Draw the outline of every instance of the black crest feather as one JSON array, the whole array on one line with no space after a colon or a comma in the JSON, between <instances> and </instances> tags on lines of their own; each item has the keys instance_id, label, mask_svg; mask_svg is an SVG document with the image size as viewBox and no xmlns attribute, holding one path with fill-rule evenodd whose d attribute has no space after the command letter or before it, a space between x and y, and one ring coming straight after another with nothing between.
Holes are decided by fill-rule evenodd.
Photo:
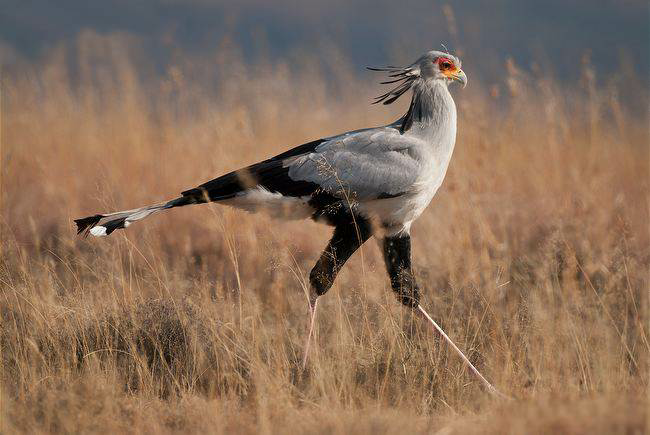
<instances>
[{"instance_id":1,"label":"black crest feather","mask_svg":"<svg viewBox=\"0 0 650 435\"><path fill-rule=\"evenodd\" d=\"M387 72L390 79L380 83L383 84L391 84L398 83L395 87L389 91L375 98L373 104L382 103L385 105L391 104L410 89L415 81L420 76L418 71L411 67L402 68L390 66L377 68L373 67L367 67L367 69L372 71ZM402 134L412 126L413 122L413 110L415 102L415 95L411 101L408 112L403 116L400 128Z\"/></svg>"},{"instance_id":2,"label":"black crest feather","mask_svg":"<svg viewBox=\"0 0 650 435\"><path fill-rule=\"evenodd\" d=\"M380 83L383 84L391 84L398 83L395 87L389 91L375 98L373 104L382 103L385 105L391 104L412 87L413 83L419 76L416 70L410 67L405 68L390 66L384 67L367 67L368 70L382 72L389 72L388 77L391 79Z\"/></svg>"}]
</instances>

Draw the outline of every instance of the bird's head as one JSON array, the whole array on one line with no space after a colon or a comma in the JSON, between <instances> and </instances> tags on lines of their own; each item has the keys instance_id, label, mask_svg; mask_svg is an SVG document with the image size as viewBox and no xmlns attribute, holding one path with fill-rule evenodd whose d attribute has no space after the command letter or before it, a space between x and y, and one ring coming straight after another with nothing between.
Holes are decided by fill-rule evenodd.
<instances>
[{"instance_id":1,"label":"bird's head","mask_svg":"<svg viewBox=\"0 0 650 435\"><path fill-rule=\"evenodd\" d=\"M413 63L406 67L396 67L390 66L378 68L367 67L373 71L379 71L388 72L390 80L382 82L382 84L390 84L397 83L393 89L386 93L376 98L374 103L390 104L395 101L403 94L411 88L418 80L423 82L438 81L446 85L456 81L462 83L464 88L467 83L467 77L461 68L461 63L460 59L446 52L434 51L429 51L423 55Z\"/></svg>"},{"instance_id":2,"label":"bird's head","mask_svg":"<svg viewBox=\"0 0 650 435\"><path fill-rule=\"evenodd\" d=\"M430 51L419 58L411 67L418 70L420 77L425 80L441 80L448 84L457 81L466 86L467 82L467 77L461 68L461 62L459 58L448 53L437 51Z\"/></svg>"}]
</instances>

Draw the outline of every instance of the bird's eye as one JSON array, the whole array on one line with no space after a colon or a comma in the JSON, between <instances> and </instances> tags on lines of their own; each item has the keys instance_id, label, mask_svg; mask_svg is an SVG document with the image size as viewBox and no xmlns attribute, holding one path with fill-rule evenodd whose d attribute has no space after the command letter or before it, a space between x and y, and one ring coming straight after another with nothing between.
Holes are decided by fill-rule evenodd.
<instances>
[{"instance_id":1,"label":"bird's eye","mask_svg":"<svg viewBox=\"0 0 650 435\"><path fill-rule=\"evenodd\" d=\"M441 60L439 64L439 68L443 71L451 69L453 65L452 64L450 61L446 60Z\"/></svg>"}]
</instances>

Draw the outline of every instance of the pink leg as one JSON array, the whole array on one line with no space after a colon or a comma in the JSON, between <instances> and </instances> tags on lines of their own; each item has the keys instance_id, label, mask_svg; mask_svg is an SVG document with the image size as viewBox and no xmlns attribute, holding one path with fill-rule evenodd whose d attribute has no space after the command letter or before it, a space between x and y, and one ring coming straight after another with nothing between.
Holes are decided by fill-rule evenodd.
<instances>
[{"instance_id":1,"label":"pink leg","mask_svg":"<svg viewBox=\"0 0 650 435\"><path fill-rule=\"evenodd\" d=\"M309 304L310 306L310 324L309 331L305 347L303 360L302 363L302 369L305 370L307 362L311 341L312 336L315 323L316 313L318 299L317 297L312 301L311 299Z\"/></svg>"},{"instance_id":2,"label":"pink leg","mask_svg":"<svg viewBox=\"0 0 650 435\"><path fill-rule=\"evenodd\" d=\"M422 307L421 305L417 305L417 309L423 316L427 320L432 324L434 328L461 358L470 369L484 384L489 392L494 395L501 398L510 399L510 398L499 391L483 376L463 353L454 343L446 333L442 329L428 314Z\"/></svg>"}]
</instances>

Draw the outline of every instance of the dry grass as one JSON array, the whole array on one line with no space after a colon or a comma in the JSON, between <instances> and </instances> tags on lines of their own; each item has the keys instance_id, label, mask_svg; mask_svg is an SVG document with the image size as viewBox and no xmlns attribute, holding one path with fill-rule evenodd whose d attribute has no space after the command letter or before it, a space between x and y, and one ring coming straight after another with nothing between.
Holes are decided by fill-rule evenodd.
<instances>
[{"instance_id":1,"label":"dry grass","mask_svg":"<svg viewBox=\"0 0 650 435\"><path fill-rule=\"evenodd\" d=\"M642 433L647 428L648 346L648 166L646 117L618 102L615 81L630 83L625 71L602 86L588 64L581 84L567 90L541 72L526 74L511 63L501 88L490 88L469 71L470 87L456 92L461 122L456 152L441 192L413 229L414 259L426 307L489 379L517 400L503 403L493 400L444 343L393 299L377 247L370 242L350 261L323 302L316 341L318 349L307 372L298 370L308 321L304 280L329 236L329 230L312 222L283 223L214 206L188 207L161 215L104 240L76 238L71 219L95 212L129 208L173 197L181 190L313 138L392 120L399 112L370 107L367 103L377 88L348 72L359 67L326 55L331 65L263 61L247 65L226 45L206 60L179 57L178 65L159 77L128 55L128 41L86 34L72 50L56 49L42 62L17 66L5 74L2 161L2 248L0 308L1 393L0 432L135 432L428 433L443 429L443 433ZM330 66L338 72L329 80L320 71Z\"/></svg>"}]
</instances>

